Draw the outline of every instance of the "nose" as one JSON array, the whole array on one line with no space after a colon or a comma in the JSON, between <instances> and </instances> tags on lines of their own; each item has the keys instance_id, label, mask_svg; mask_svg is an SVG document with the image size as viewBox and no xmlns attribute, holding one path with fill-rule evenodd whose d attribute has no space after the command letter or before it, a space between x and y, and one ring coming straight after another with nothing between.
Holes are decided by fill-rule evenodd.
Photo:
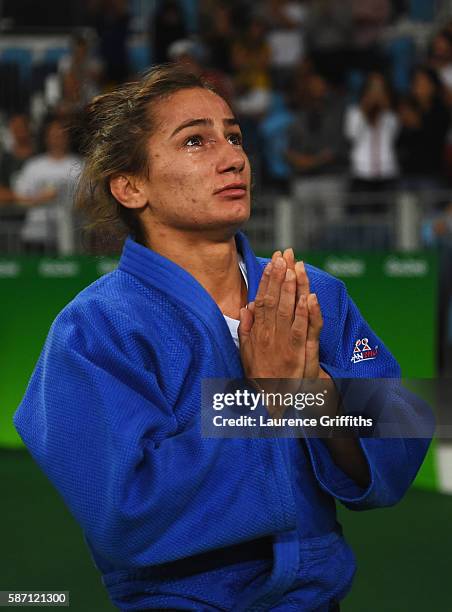
<instances>
[{"instance_id":1,"label":"nose","mask_svg":"<svg viewBox=\"0 0 452 612\"><path fill-rule=\"evenodd\" d=\"M223 173L227 172L238 173L242 172L244 169L248 159L243 149L230 143L228 140L224 139L220 151L217 166L218 172Z\"/></svg>"}]
</instances>

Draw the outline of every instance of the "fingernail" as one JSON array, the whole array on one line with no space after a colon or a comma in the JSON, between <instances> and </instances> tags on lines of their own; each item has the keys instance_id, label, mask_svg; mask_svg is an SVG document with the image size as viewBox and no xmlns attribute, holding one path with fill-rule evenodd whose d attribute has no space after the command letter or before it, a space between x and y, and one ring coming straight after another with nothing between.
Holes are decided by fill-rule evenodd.
<instances>
[{"instance_id":1,"label":"fingernail","mask_svg":"<svg viewBox=\"0 0 452 612\"><path fill-rule=\"evenodd\" d=\"M316 293L313 293L311 294L312 298L311 298L313 303L315 304L319 302L318 301Z\"/></svg>"},{"instance_id":2,"label":"fingernail","mask_svg":"<svg viewBox=\"0 0 452 612\"><path fill-rule=\"evenodd\" d=\"M292 269L288 269L286 270L285 281L290 282L291 282L295 280L295 274Z\"/></svg>"},{"instance_id":3,"label":"fingernail","mask_svg":"<svg viewBox=\"0 0 452 612\"><path fill-rule=\"evenodd\" d=\"M269 262L266 266L264 270L265 275L266 274L270 274L272 267L272 262Z\"/></svg>"},{"instance_id":4,"label":"fingernail","mask_svg":"<svg viewBox=\"0 0 452 612\"><path fill-rule=\"evenodd\" d=\"M276 260L275 264L276 268L281 269L285 268L284 267L284 261L282 257L278 257Z\"/></svg>"},{"instance_id":5,"label":"fingernail","mask_svg":"<svg viewBox=\"0 0 452 612\"><path fill-rule=\"evenodd\" d=\"M296 263L295 267L297 272L303 272L305 269L304 262L302 261L300 261Z\"/></svg>"}]
</instances>

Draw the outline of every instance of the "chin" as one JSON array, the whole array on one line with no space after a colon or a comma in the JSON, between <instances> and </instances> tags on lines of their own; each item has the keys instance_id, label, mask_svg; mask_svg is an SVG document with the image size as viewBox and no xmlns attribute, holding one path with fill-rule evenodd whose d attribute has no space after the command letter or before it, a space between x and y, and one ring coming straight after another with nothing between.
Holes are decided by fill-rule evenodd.
<instances>
[{"instance_id":1,"label":"chin","mask_svg":"<svg viewBox=\"0 0 452 612\"><path fill-rule=\"evenodd\" d=\"M198 227L205 235L216 241L222 241L229 240L242 228L249 218L249 214L243 214L232 217L219 219Z\"/></svg>"},{"instance_id":2,"label":"chin","mask_svg":"<svg viewBox=\"0 0 452 612\"><path fill-rule=\"evenodd\" d=\"M230 224L235 225L242 225L247 222L250 216L250 207L249 202L241 200L237 200L233 201L229 201L227 207L221 207L221 209L216 209L211 216L209 215L210 219L207 223L210 225L216 224L221 225L226 225Z\"/></svg>"},{"instance_id":3,"label":"chin","mask_svg":"<svg viewBox=\"0 0 452 612\"><path fill-rule=\"evenodd\" d=\"M242 210L240 214L232 215L225 221L225 225L234 228L234 233L244 225L249 219L250 215L249 211L246 212Z\"/></svg>"},{"instance_id":4,"label":"chin","mask_svg":"<svg viewBox=\"0 0 452 612\"><path fill-rule=\"evenodd\" d=\"M228 218L233 218L239 220L242 224L249 220L250 214L250 206L249 202L243 203L245 202L236 201L235 203L231 203L231 207L228 213Z\"/></svg>"}]
</instances>

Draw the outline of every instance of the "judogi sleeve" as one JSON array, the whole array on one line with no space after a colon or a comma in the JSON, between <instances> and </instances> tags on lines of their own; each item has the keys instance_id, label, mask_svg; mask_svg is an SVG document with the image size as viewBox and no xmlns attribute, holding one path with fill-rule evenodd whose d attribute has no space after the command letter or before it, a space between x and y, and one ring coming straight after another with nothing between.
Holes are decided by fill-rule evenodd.
<instances>
[{"instance_id":1,"label":"judogi sleeve","mask_svg":"<svg viewBox=\"0 0 452 612\"><path fill-rule=\"evenodd\" d=\"M315 475L321 487L351 509L358 510L391 505L400 500L414 479L426 454L434 428L434 419L431 411L425 402L404 388L399 382L400 368L396 360L368 325L347 293L344 285L340 282L339 301L340 316L335 331L337 342L330 359L320 365L332 378L343 399L342 411L346 414L373 416L378 420L390 419L394 433L400 432L400 437L360 437L359 441L368 464L370 483L367 489L361 488L335 464L323 439L313 438L306 440ZM354 358L356 343L363 341L375 355L368 359ZM372 381L368 379L387 379Z\"/></svg>"},{"instance_id":2,"label":"judogi sleeve","mask_svg":"<svg viewBox=\"0 0 452 612\"><path fill-rule=\"evenodd\" d=\"M116 338L105 333L102 316L88 318L65 308L53 325L23 400L15 415L15 426L33 456L55 486L82 527L89 542L100 556L117 568L137 567L163 563L293 528L295 521L293 513L284 506L284 499L290 495L291 485L283 467L284 460L280 446L251 440L205 439L201 437L199 420L195 419L182 429L178 424L173 408L162 391L158 374L151 363L147 369L139 365L139 347L135 358L120 345L124 340L121 329L131 325L117 316L115 320Z\"/></svg>"}]
</instances>

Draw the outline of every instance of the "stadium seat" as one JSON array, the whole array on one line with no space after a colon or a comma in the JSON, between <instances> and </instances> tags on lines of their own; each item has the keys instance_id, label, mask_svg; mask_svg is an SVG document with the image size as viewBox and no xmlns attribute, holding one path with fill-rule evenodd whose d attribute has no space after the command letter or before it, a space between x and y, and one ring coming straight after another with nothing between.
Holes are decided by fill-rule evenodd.
<instances>
[{"instance_id":1,"label":"stadium seat","mask_svg":"<svg viewBox=\"0 0 452 612\"><path fill-rule=\"evenodd\" d=\"M432 22L435 17L435 2L429 2L425 0L409 0L409 14L411 18L416 21L421 21Z\"/></svg>"},{"instance_id":2,"label":"stadium seat","mask_svg":"<svg viewBox=\"0 0 452 612\"><path fill-rule=\"evenodd\" d=\"M128 52L129 56L129 60L131 68L134 73L140 73L144 71L150 67L151 63L150 53L148 47L145 45L134 45L129 47Z\"/></svg>"},{"instance_id":3,"label":"stadium seat","mask_svg":"<svg viewBox=\"0 0 452 612\"><path fill-rule=\"evenodd\" d=\"M15 63L19 68L20 76L25 82L30 78L33 58L31 49L23 48L10 47L5 49L1 54L0 58L2 62Z\"/></svg>"},{"instance_id":4,"label":"stadium seat","mask_svg":"<svg viewBox=\"0 0 452 612\"><path fill-rule=\"evenodd\" d=\"M60 59L69 53L69 49L66 47L53 47L47 49L44 53L43 62L48 64L52 63L58 65Z\"/></svg>"}]
</instances>

